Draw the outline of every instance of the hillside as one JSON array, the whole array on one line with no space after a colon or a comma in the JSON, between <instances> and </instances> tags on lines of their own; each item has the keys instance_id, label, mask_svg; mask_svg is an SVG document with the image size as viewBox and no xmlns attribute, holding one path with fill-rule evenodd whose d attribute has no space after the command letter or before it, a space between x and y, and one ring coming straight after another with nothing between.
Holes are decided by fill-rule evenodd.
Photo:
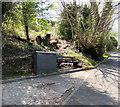
<instances>
[{"instance_id":1,"label":"hillside","mask_svg":"<svg viewBox=\"0 0 120 107\"><path fill-rule=\"evenodd\" d=\"M33 61L33 57L32 56L35 51L52 51L56 52L57 55L68 56L72 56L77 58L80 62L78 65L78 69L80 67L84 67L93 66L95 63L95 61L91 60L92 59L86 57L81 53L78 52L73 44L63 39L65 38L58 37L54 37L51 35L50 41L50 45L47 46L43 43L39 45L36 41L35 39L31 42L32 44L30 47L27 42L22 38L18 36L11 34L6 34L2 33L4 34L3 43L3 50L2 48L3 57L2 55L3 61L3 65L2 63L3 70L2 75L4 80L5 79L19 77L29 76L31 75L35 75L33 71L33 67L32 65ZM59 68L58 66L58 70L63 69L71 68L72 70L73 66L70 64L62 64Z\"/></svg>"}]
</instances>

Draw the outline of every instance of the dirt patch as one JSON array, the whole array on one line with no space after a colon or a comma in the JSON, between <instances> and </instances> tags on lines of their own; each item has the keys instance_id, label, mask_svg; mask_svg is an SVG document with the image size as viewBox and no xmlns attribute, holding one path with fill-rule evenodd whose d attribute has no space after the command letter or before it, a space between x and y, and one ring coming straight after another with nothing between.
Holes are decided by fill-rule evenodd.
<instances>
[{"instance_id":1,"label":"dirt patch","mask_svg":"<svg viewBox=\"0 0 120 107\"><path fill-rule=\"evenodd\" d=\"M13 59L8 61L2 65L2 78L3 80L13 78L19 77L23 77L32 75L36 75L32 72L32 57L30 56L25 58L21 58Z\"/></svg>"}]
</instances>

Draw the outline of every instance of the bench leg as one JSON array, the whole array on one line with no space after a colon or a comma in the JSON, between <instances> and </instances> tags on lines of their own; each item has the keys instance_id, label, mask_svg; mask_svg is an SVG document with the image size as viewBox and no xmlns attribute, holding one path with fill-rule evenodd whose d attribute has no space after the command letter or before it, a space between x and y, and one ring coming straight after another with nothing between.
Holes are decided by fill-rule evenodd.
<instances>
[{"instance_id":1,"label":"bench leg","mask_svg":"<svg viewBox=\"0 0 120 107\"><path fill-rule=\"evenodd\" d=\"M60 67L60 64L62 63L57 63L57 66Z\"/></svg>"},{"instance_id":2,"label":"bench leg","mask_svg":"<svg viewBox=\"0 0 120 107\"><path fill-rule=\"evenodd\" d=\"M73 62L73 66L76 67L77 67L78 63L77 62Z\"/></svg>"}]
</instances>

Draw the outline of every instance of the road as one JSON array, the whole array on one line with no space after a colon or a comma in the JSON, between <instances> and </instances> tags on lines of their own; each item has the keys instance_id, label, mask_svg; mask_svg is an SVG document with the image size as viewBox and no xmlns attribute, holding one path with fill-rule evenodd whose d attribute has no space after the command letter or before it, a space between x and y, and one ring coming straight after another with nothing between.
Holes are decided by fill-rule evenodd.
<instances>
[{"instance_id":1,"label":"road","mask_svg":"<svg viewBox=\"0 0 120 107\"><path fill-rule=\"evenodd\" d=\"M119 92L119 87L118 87L120 83L119 84L118 79L120 76L120 72L118 72L119 68L120 57L117 55L120 54L116 52L112 53L114 52L110 53L111 57L110 55L109 59L102 64L96 69L91 71L89 76L88 77L84 82L84 83L79 86L77 90L76 90L69 96L68 97L63 103L63 105L118 105L119 100L118 96ZM84 72L81 76L84 78L85 78L85 74ZM85 83L86 81L86 85Z\"/></svg>"}]
</instances>

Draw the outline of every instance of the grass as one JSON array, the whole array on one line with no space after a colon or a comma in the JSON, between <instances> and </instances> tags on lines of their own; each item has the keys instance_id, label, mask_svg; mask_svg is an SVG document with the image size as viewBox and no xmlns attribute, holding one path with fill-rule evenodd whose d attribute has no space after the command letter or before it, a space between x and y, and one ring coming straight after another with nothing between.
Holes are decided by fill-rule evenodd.
<instances>
[{"instance_id":1,"label":"grass","mask_svg":"<svg viewBox=\"0 0 120 107\"><path fill-rule=\"evenodd\" d=\"M84 56L80 53L75 52L74 50L68 49L68 51L62 55L67 56L69 56L77 58L78 60L82 62L82 67L91 67L95 65L97 63L95 61L91 59Z\"/></svg>"},{"instance_id":2,"label":"grass","mask_svg":"<svg viewBox=\"0 0 120 107\"><path fill-rule=\"evenodd\" d=\"M111 52L118 51L117 47L114 47L114 46L109 50L107 50Z\"/></svg>"},{"instance_id":3,"label":"grass","mask_svg":"<svg viewBox=\"0 0 120 107\"><path fill-rule=\"evenodd\" d=\"M4 64L2 66L2 76L3 80L13 78L19 77L23 77L32 75L36 75L33 73L32 72L32 65L31 67L32 63L32 57L31 56L26 58L21 58L13 59L9 61L8 61Z\"/></svg>"},{"instance_id":4,"label":"grass","mask_svg":"<svg viewBox=\"0 0 120 107\"><path fill-rule=\"evenodd\" d=\"M119 51L120 51L120 47L119 49L116 50Z\"/></svg>"},{"instance_id":5,"label":"grass","mask_svg":"<svg viewBox=\"0 0 120 107\"><path fill-rule=\"evenodd\" d=\"M104 53L102 57L105 58L106 58L111 54L105 53Z\"/></svg>"}]
</instances>

